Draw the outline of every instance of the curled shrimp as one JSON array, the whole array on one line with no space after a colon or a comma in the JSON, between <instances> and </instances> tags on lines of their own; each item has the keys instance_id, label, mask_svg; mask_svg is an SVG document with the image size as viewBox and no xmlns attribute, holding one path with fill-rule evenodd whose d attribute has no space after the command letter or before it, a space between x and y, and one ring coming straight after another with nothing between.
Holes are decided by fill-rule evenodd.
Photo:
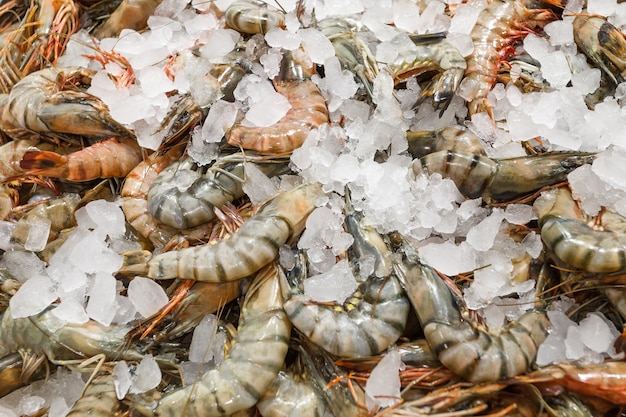
<instances>
[{"instance_id":1,"label":"curled shrimp","mask_svg":"<svg viewBox=\"0 0 626 417\"><path fill-rule=\"evenodd\" d=\"M124 177L143 160L142 149L134 138L118 138L114 137L96 143L81 150L65 155L49 151L26 151L19 165L27 175L39 175L63 179L70 181L86 181L101 178Z\"/></svg>"},{"instance_id":2,"label":"curled shrimp","mask_svg":"<svg viewBox=\"0 0 626 417\"><path fill-rule=\"evenodd\" d=\"M284 308L293 325L313 342L327 351L342 358L351 358L375 355L386 349L400 337L405 328L409 310L409 303L398 279L392 274L391 255L382 238L374 229L362 227L351 205L346 205L347 216L346 227L355 239L353 246L356 253L373 253L375 261L374 273L366 279L342 305L331 303L318 304L307 300L299 285L306 275L306 265L299 268L300 276L296 277L299 282L292 286L290 297L285 301Z\"/></svg>"},{"instance_id":3,"label":"curled shrimp","mask_svg":"<svg viewBox=\"0 0 626 417\"><path fill-rule=\"evenodd\" d=\"M464 82L471 86L468 93L469 107L470 114L487 111L493 120L492 110L487 98L496 81L501 61L514 52L513 44L520 39L523 34L535 28L540 28L558 18L552 11L540 7L544 4L538 0L493 0L479 15L477 21L470 33L474 46L473 52L467 58L467 68Z\"/></svg>"},{"instance_id":4,"label":"curled shrimp","mask_svg":"<svg viewBox=\"0 0 626 417\"><path fill-rule=\"evenodd\" d=\"M191 279L199 281L218 282L241 279L257 271L274 260L278 255L278 251L281 246L299 235L303 230L308 216L315 207L316 200L323 195L319 183L300 186L279 195L260 207L256 214L249 219L228 239L213 245L204 245L153 255L146 251L132 251L123 253L124 263L118 274L125 275L138 275L156 279L169 279L176 278Z\"/></svg>"},{"instance_id":5,"label":"curled shrimp","mask_svg":"<svg viewBox=\"0 0 626 417\"><path fill-rule=\"evenodd\" d=\"M154 414L160 417L189 416L224 416L254 406L281 369L287 353L291 327L282 307L283 302L280 283L280 269L273 263L260 270L247 293L242 308L237 334L226 358L218 368L207 372L197 382L165 394L157 403Z\"/></svg>"},{"instance_id":6,"label":"curled shrimp","mask_svg":"<svg viewBox=\"0 0 626 417\"><path fill-rule=\"evenodd\" d=\"M2 116L0 120L0 129L15 139L37 139L41 137L54 140L65 139L70 140L80 137L89 137L100 138L113 136L133 137L129 131L110 116L108 108L100 99L85 92L85 86L89 85L94 72L90 70L79 68L58 69L52 67L29 74L15 85L1 106Z\"/></svg>"},{"instance_id":7,"label":"curled shrimp","mask_svg":"<svg viewBox=\"0 0 626 417\"><path fill-rule=\"evenodd\" d=\"M445 150L457 152L468 152L477 155L486 156L484 148L478 136L468 130L458 127L447 126L433 131L407 131L406 136L408 144L408 151L413 158L420 158L432 153Z\"/></svg>"},{"instance_id":8,"label":"curled shrimp","mask_svg":"<svg viewBox=\"0 0 626 417\"><path fill-rule=\"evenodd\" d=\"M93 32L94 36L100 39L111 37L118 37L120 33L123 29L130 29L138 31L146 28L148 18L153 15L156 8L163 0L123 0L115 11Z\"/></svg>"},{"instance_id":9,"label":"curled shrimp","mask_svg":"<svg viewBox=\"0 0 626 417\"><path fill-rule=\"evenodd\" d=\"M248 34L265 34L270 30L277 27L284 27L284 13L276 10L271 10L267 8L267 3L260 0L237 0L230 4L225 13L226 25L241 33Z\"/></svg>"},{"instance_id":10,"label":"curled shrimp","mask_svg":"<svg viewBox=\"0 0 626 417\"><path fill-rule=\"evenodd\" d=\"M120 194L122 201L121 207L129 224L140 234L151 241L156 247L163 247L178 231L159 222L150 215L147 198L150 187L159 173L174 161L181 157L185 148L181 146L175 146L167 151L152 153L143 161L138 164L126 177Z\"/></svg>"},{"instance_id":11,"label":"curled shrimp","mask_svg":"<svg viewBox=\"0 0 626 417\"><path fill-rule=\"evenodd\" d=\"M555 257L566 264L585 271L597 273L622 271L626 269L626 241L623 236L626 230L626 218L613 212L605 211L601 214L600 221L587 221L573 199L570 191L566 186L543 193L534 206L538 214L541 237L547 250L553 253Z\"/></svg>"},{"instance_id":12,"label":"curled shrimp","mask_svg":"<svg viewBox=\"0 0 626 417\"><path fill-rule=\"evenodd\" d=\"M286 153L300 147L310 131L329 121L329 115L325 100L319 89L310 79L310 73L301 65L293 60L291 53L286 53L282 61L280 74L274 84L276 91L286 97L291 107L283 117L276 124L266 127L248 127L236 125L227 133L227 140L229 144L261 153Z\"/></svg>"},{"instance_id":13,"label":"curled shrimp","mask_svg":"<svg viewBox=\"0 0 626 417\"><path fill-rule=\"evenodd\" d=\"M578 167L593 162L594 155L581 153L555 152L514 158L496 159L470 153L457 151L439 151L423 157L413 163L413 171L418 175L424 168L429 174L438 173L453 180L461 193L469 199L480 197L487 203L498 203L512 201L532 193L544 187L553 185L565 181L569 173Z\"/></svg>"},{"instance_id":14,"label":"curled shrimp","mask_svg":"<svg viewBox=\"0 0 626 417\"><path fill-rule=\"evenodd\" d=\"M606 18L601 16L580 15L575 18L573 22L574 30L574 40L582 52L592 61L610 78L615 86L625 80L626 72L626 40L620 30L608 22Z\"/></svg>"},{"instance_id":15,"label":"curled shrimp","mask_svg":"<svg viewBox=\"0 0 626 417\"><path fill-rule=\"evenodd\" d=\"M272 160L239 153L221 157L204 172L189 156L173 163L159 174L154 181L148 194L148 208L153 217L163 223L178 229L186 229L210 222L215 218L214 208L236 200L244 195L243 186L245 182L244 169L246 163L255 163L268 177L288 172L287 159L281 160L277 158ZM175 177L188 179L191 183L186 187L179 187L174 181Z\"/></svg>"},{"instance_id":16,"label":"curled shrimp","mask_svg":"<svg viewBox=\"0 0 626 417\"><path fill-rule=\"evenodd\" d=\"M452 292L433 269L419 261L416 253L405 246L403 260L395 265L398 276L403 282L422 327L425 337L432 349L436 352L441 363L456 374L472 382L491 382L521 374L531 367L536 357L538 346L545 340L550 323L544 311L539 308L527 312L497 333L490 332L475 325L466 314L459 311L460 300L456 300Z\"/></svg>"},{"instance_id":17,"label":"curled shrimp","mask_svg":"<svg viewBox=\"0 0 626 417\"><path fill-rule=\"evenodd\" d=\"M415 43L413 48L402 49L397 57L386 66L392 75L396 84L404 81L409 78L437 70L439 74L435 76L421 92L418 103L427 97L432 97L435 107L443 112L447 107L453 95L459 86L467 67L466 61L457 48L444 41L440 34L431 34L427 35L410 35L411 40Z\"/></svg>"},{"instance_id":18,"label":"curled shrimp","mask_svg":"<svg viewBox=\"0 0 626 417\"><path fill-rule=\"evenodd\" d=\"M358 35L367 34L367 30L363 28L361 23L353 19L345 17L340 18L336 17L330 17L320 20L317 25L319 30L329 39L335 50L335 54L339 61L343 69L352 72L360 80L369 96L372 97L373 93L373 81L379 72L376 60L366 42Z\"/></svg>"}]
</instances>

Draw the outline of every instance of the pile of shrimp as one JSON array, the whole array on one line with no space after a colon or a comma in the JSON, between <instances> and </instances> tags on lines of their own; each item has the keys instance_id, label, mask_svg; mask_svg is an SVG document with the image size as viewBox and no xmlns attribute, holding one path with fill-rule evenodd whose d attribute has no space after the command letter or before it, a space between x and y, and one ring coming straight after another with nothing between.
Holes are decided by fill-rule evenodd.
<instances>
[{"instance_id":1,"label":"pile of shrimp","mask_svg":"<svg viewBox=\"0 0 626 417\"><path fill-rule=\"evenodd\" d=\"M575 146L553 133L575 124L562 113L542 135L514 138L516 103L540 103L544 97L569 94L592 122L625 114L602 115L603 109L625 106L626 46L618 5L603 16L597 3L570 0L396 1L392 3L246 0L222 1L126 0L110 2L83 0L13 0L0 7L0 413L5 415L266 416L496 416L626 416L626 291L626 222L622 186L602 172L619 163L624 147L612 132ZM86 259L83 285L58 278L69 244L87 236L98 236L104 246L101 259ZM549 42L556 55L569 58L572 82L560 84L541 68L546 58L533 56L533 42ZM590 339L566 349L565 332L580 331L587 316L600 321L612 339L602 347ZM132 285L148 281L165 300L154 314L135 311ZM115 288L115 314L107 323L87 307L107 279ZM118 216L123 230L103 232L85 224L84 209L107 206L106 218ZM594 91L581 92L575 78L584 72L599 79ZM24 298L38 299L39 309L30 315L21 313ZM554 27L571 27L572 40L557 40ZM33 268L11 266L15 254L32 260ZM498 323L489 312L502 304L511 307ZM54 389L61 377L76 389Z\"/></svg>"}]
</instances>

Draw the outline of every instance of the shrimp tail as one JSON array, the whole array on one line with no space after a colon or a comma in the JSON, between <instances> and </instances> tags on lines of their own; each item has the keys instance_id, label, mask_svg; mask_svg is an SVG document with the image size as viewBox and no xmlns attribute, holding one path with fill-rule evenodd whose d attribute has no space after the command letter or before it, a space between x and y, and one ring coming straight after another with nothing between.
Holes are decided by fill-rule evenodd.
<instances>
[{"instance_id":1,"label":"shrimp tail","mask_svg":"<svg viewBox=\"0 0 626 417\"><path fill-rule=\"evenodd\" d=\"M54 176L52 177L63 176L67 169L67 157L51 151L27 151L20 162L20 167L25 170L27 174L31 175Z\"/></svg>"}]
</instances>

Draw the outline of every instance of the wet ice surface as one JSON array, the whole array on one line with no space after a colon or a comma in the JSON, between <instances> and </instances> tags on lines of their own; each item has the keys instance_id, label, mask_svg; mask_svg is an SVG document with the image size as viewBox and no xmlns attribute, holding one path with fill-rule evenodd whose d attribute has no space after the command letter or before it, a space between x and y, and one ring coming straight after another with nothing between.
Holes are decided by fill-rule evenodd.
<instances>
[{"instance_id":1,"label":"wet ice surface","mask_svg":"<svg viewBox=\"0 0 626 417\"><path fill-rule=\"evenodd\" d=\"M384 70L374 81L374 106L355 99L359 86L351 73L341 68L329 42L317 29L293 27L271 31L265 38L270 47L261 46L260 64L256 64L237 90L238 105L219 100L212 87L201 82L206 63L219 63L241 37L234 30L224 29L214 16L184 9L187 1L165 1L142 34L130 30L123 38L103 40L100 47L120 52L136 70L137 83L118 89L109 76L119 74L122 68L111 64L104 70L82 55L93 53L84 34L74 36L84 42L72 42L61 63L99 68L90 90L109 104L113 117L138 133L140 145L155 150L162 139L150 131L162 121L176 97L166 97L171 90L188 93L203 104L214 103L205 122L195 131L189 153L201 166L212 162L217 153L216 144L240 116L249 125L266 126L281 118L290 107L273 89L270 80L279 71L280 47L295 50L300 44L325 73L323 78L315 74L312 79L326 97L334 124L312 131L304 145L293 153L290 163L299 176L278 185L248 167L245 191L256 204L302 180L321 183L330 194L328 203L314 211L297 246L308 251L312 275L331 280L334 285L322 284L314 291L309 280L307 294L318 300L342 300L355 288L345 262L335 259L352 244L352 237L344 232L341 197L347 184L357 209L364 213L364 222L382 232L401 231L418 247L422 260L449 276L476 270L473 282L463 293L467 306L480 311L493 328L505 324L523 312L534 289L532 281L511 282L512 261L526 254L536 259L542 246L539 236L532 231L520 243L509 238L510 226L527 224L535 216L530 205L511 204L504 209L485 207L480 199L465 201L451 180L413 170L406 152L405 130L432 130L447 125L464 124L488 144L487 153L495 158L523 155L521 141L540 136L549 149L601 152L594 163L578 169L568 176L574 194L589 215L597 214L602 206L626 215L626 190L623 184L626 149L623 132L626 116L623 106L625 84L618 86L616 96L609 97L590 111L582 97L594 91L600 83L600 71L591 67L573 44L571 17L546 26L547 37L529 35L523 43L524 50L542 64L541 76L551 84L550 92L522 93L514 84L497 84L490 96L498 123L494 127L485 113L474 115L466 122L465 96L469 85L464 84L441 118L428 102L413 108L420 87L412 79L396 91ZM79 228L46 268L28 252L7 252L0 262L26 284L10 302L14 317L33 315L60 299L54 314L70 322L125 323L158 310L167 301L164 293L142 278L132 281L128 296L121 296L111 274L120 267L121 237L123 221L118 206L94 202L78 213ZM382 3L362 0L351 2L334 1L314 2L316 17L361 13L379 43L376 57L383 61L397 55L392 40L397 34L387 24L419 34L449 30L448 40L466 57L473 49L468 35L486 1L458 5L453 18L443 15L444 2L434 1L421 14L410 0ZM542 365L569 359L599 360L609 354L618 331L599 314L591 314L577 324L564 316L565 305L549 314L554 329L540 349L537 362ZM203 44L197 58L189 58L172 82L162 70L169 54L189 48L198 40ZM611 15L611 22L621 27L626 23L624 6L611 1L588 1L589 12ZM37 250L46 225L34 224L25 249ZM0 247L8 248L13 225L0 221ZM153 366L146 362L146 379L136 383L140 390L151 385L156 377ZM119 369L120 393L132 389L129 374ZM287 22L296 22L293 2L281 2L288 12ZM21 414L42 400L34 398L20 406ZM384 161L374 160L380 150L389 154ZM388 379L394 379L397 362L392 363ZM370 396L396 394L372 389ZM230 1L215 2L222 11ZM527 300L515 308L510 307L517 300ZM510 73L521 70L514 63ZM207 5L197 1L198 11ZM58 401L55 410L64 409Z\"/></svg>"}]
</instances>

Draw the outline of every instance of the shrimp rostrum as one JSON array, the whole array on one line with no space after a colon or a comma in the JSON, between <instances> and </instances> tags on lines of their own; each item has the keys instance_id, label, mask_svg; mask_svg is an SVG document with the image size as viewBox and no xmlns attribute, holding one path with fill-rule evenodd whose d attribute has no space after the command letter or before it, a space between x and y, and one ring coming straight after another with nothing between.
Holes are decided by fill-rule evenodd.
<instances>
[{"instance_id":1,"label":"shrimp rostrum","mask_svg":"<svg viewBox=\"0 0 626 417\"><path fill-rule=\"evenodd\" d=\"M214 245L207 244L159 254L152 256L150 252L132 251L124 253L124 263L118 274L132 276L140 275L155 279L166 279L179 278L213 282L229 281L243 278L254 273L275 259L281 246L301 234L304 229L308 215L314 210L316 202L323 194L320 184L309 184L300 186L279 195L266 203L229 238Z\"/></svg>"},{"instance_id":2,"label":"shrimp rostrum","mask_svg":"<svg viewBox=\"0 0 626 417\"><path fill-rule=\"evenodd\" d=\"M456 298L434 269L420 262L416 252L405 243L401 249L404 258L395 265L398 275L403 282L421 324L426 339L442 363L454 373L472 382L493 382L503 378L513 377L527 371L533 365L539 345L546 339L549 322L546 314L540 306L525 313L516 321L511 323L497 333L488 331L479 327L471 321L466 313L460 311L461 300Z\"/></svg>"}]
</instances>

